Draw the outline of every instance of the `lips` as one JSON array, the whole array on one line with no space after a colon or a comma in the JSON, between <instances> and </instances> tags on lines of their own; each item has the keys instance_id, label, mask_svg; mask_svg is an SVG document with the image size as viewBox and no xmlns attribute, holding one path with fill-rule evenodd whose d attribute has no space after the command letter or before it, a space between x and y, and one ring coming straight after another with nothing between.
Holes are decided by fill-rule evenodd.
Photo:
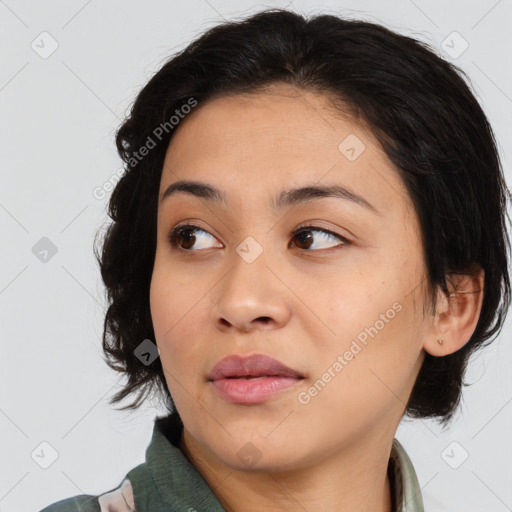
<instances>
[{"instance_id":1,"label":"lips","mask_svg":"<svg viewBox=\"0 0 512 512\"><path fill-rule=\"evenodd\" d=\"M248 356L232 355L225 358L216 364L208 376L210 381L232 378L247 379L259 377L286 377L291 378L302 379L305 377L299 372L290 368L272 357L260 354Z\"/></svg>"},{"instance_id":2,"label":"lips","mask_svg":"<svg viewBox=\"0 0 512 512\"><path fill-rule=\"evenodd\" d=\"M295 370L288 367L276 359L264 355L259 354L243 357L239 355L233 355L226 358L217 363L209 375L209 384L218 396L225 401L234 404L246 406L261 404L297 387L305 377Z\"/></svg>"}]
</instances>

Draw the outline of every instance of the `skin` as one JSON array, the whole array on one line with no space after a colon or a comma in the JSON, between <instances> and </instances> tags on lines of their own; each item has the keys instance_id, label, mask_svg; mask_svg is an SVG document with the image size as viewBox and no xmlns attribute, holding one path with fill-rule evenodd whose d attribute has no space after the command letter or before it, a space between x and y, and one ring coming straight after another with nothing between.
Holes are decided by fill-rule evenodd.
<instances>
[{"instance_id":1,"label":"skin","mask_svg":"<svg viewBox=\"0 0 512 512\"><path fill-rule=\"evenodd\" d=\"M184 193L176 193L159 204L156 255L150 293L153 326L167 383L185 427L180 447L207 481L226 511L259 511L320 510L389 512L392 508L387 468L392 442L426 352L439 357L456 351L466 343L476 327L482 298L480 293L463 294L451 303L439 292L436 315L422 314L426 296L426 273L417 218L401 179L370 131L332 111L324 95L277 83L263 92L218 98L196 107L178 126L167 151L160 184L160 197L168 185L183 179L207 182L222 190L227 196L227 207ZM205 377L219 360L231 354L267 354L307 376L297 385L258 405L231 404L218 397ZM362 196L379 211L379 215L343 198L320 198L276 212L268 203L280 190L312 184L343 185ZM402 307L355 356L308 404L299 403L298 394L307 391L351 346L357 335L380 319L396 302ZM176 224L190 220L200 225L195 244L180 240L190 251L171 246L167 235ZM337 147L349 134L356 134L366 149L352 162ZM250 264L237 253L236 248L250 235L264 251ZM462 290L482 290L483 272L477 276L454 276L452 282ZM290 234L305 221L315 225L308 245ZM259 457L250 467L236 454L252 442ZM318 228L330 229L352 243L323 234Z\"/></svg>"}]
</instances>

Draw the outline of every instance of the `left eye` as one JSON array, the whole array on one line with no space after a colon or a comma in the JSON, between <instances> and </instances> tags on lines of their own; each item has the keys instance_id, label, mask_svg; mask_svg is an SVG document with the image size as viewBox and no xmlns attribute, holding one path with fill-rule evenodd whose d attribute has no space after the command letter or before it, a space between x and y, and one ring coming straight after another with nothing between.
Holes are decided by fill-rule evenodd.
<instances>
[{"instance_id":1,"label":"left eye","mask_svg":"<svg viewBox=\"0 0 512 512\"><path fill-rule=\"evenodd\" d=\"M340 235L323 228L312 226L307 226L296 229L292 234L292 238L299 241L294 243L290 242L289 247L294 246L303 250L308 250L312 248L316 250L330 250L343 245L349 245L350 241ZM169 234L169 240L173 248L179 248L186 251L192 252L196 250L208 248L208 242L204 239L216 240L213 236L198 226L190 224L176 226ZM322 237L315 237L313 233L322 233ZM341 241L342 243L332 244L333 240ZM199 240L199 244L194 249L194 246Z\"/></svg>"}]
</instances>

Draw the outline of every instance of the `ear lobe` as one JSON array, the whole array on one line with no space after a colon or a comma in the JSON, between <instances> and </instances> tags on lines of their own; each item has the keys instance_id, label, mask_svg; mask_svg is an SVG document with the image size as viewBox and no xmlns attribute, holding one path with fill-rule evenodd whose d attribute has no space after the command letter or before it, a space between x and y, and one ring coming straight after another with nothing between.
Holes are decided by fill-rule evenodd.
<instances>
[{"instance_id":1,"label":"ear lobe","mask_svg":"<svg viewBox=\"0 0 512 512\"><path fill-rule=\"evenodd\" d=\"M423 346L424 350L433 356L440 357L456 352L468 342L474 332L480 315L483 300L485 272L480 268L473 274L450 274L447 279L450 292L448 297L439 289L437 299L436 314L433 318L431 327Z\"/></svg>"}]
</instances>

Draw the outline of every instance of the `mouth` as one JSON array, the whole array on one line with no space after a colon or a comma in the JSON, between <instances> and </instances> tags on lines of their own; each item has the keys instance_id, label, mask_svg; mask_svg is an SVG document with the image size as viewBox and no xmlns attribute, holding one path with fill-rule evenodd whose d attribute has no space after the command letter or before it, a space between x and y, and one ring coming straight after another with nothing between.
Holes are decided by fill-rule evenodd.
<instances>
[{"instance_id":1,"label":"mouth","mask_svg":"<svg viewBox=\"0 0 512 512\"><path fill-rule=\"evenodd\" d=\"M208 380L213 381L221 379L252 379L264 377L285 377L297 379L303 379L305 376L298 371L291 368L280 361L267 355L259 354L254 354L250 356L243 356L234 354L223 359L216 364L208 376Z\"/></svg>"},{"instance_id":2,"label":"mouth","mask_svg":"<svg viewBox=\"0 0 512 512\"><path fill-rule=\"evenodd\" d=\"M225 401L233 404L246 405L253 405L263 403L280 394L297 386L304 379L302 378L279 376L241 376L237 377L230 377L222 379L218 379L210 382L217 395Z\"/></svg>"},{"instance_id":3,"label":"mouth","mask_svg":"<svg viewBox=\"0 0 512 512\"><path fill-rule=\"evenodd\" d=\"M244 380L255 379L267 378L276 377L284 377L280 375L263 375L257 376L249 375L247 376L228 376L224 378L229 379L246 379ZM299 377L297 378L301 379L304 377Z\"/></svg>"},{"instance_id":4,"label":"mouth","mask_svg":"<svg viewBox=\"0 0 512 512\"><path fill-rule=\"evenodd\" d=\"M247 357L243 357L239 355L232 355L220 361L213 369L208 376L208 380L219 397L230 403L250 405L264 402L279 394L296 386L305 379L304 375L269 356L258 354Z\"/></svg>"}]
</instances>

